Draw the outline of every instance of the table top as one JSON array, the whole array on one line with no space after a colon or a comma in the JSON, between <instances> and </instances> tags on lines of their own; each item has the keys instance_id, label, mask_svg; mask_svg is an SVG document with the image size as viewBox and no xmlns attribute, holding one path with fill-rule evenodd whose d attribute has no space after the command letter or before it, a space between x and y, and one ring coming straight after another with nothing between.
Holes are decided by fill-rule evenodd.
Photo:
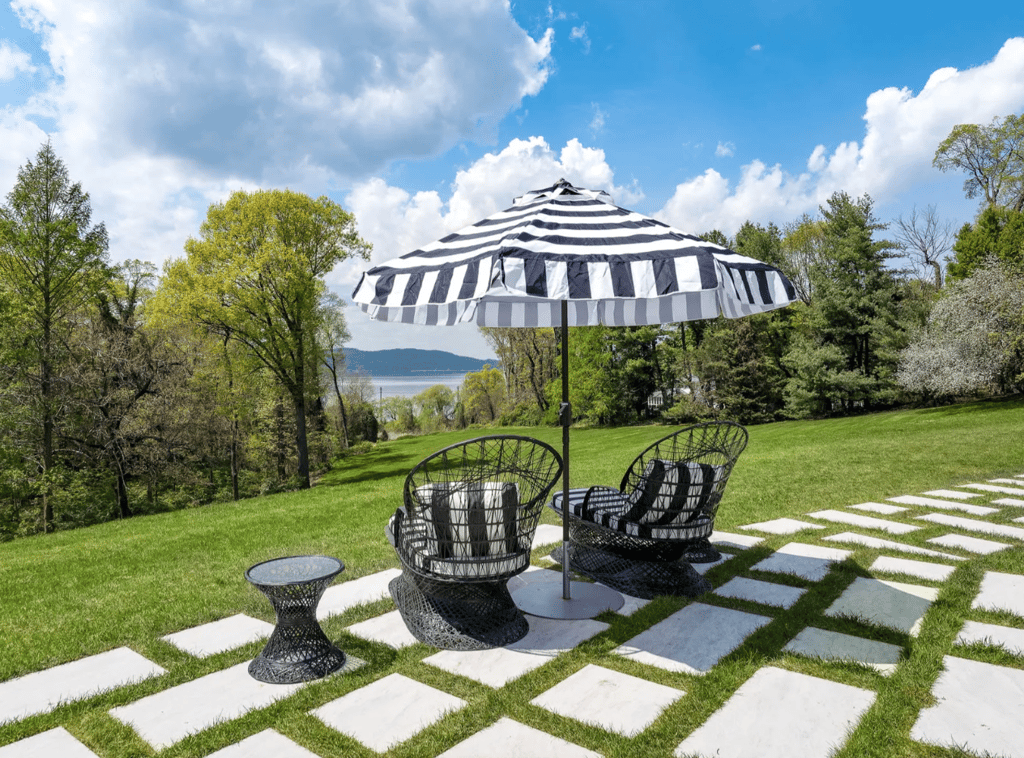
<instances>
[{"instance_id":1,"label":"table top","mask_svg":"<svg viewBox=\"0 0 1024 758\"><path fill-rule=\"evenodd\" d=\"M336 558L319 555L280 557L251 566L245 573L247 580L254 584L275 586L296 584L332 578L344 570L344 564Z\"/></svg>"}]
</instances>

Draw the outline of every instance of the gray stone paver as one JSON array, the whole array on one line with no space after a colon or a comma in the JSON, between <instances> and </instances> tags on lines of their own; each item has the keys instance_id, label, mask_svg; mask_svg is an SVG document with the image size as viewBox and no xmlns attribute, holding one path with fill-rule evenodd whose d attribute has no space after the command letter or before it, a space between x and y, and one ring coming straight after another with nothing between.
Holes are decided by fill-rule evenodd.
<instances>
[{"instance_id":1,"label":"gray stone paver","mask_svg":"<svg viewBox=\"0 0 1024 758\"><path fill-rule=\"evenodd\" d=\"M867 502L849 506L850 508L867 512L871 512L886 515L892 515L905 512L910 509L893 505L872 502Z\"/></svg>"},{"instance_id":2,"label":"gray stone paver","mask_svg":"<svg viewBox=\"0 0 1024 758\"><path fill-rule=\"evenodd\" d=\"M1011 506L1018 507L1024 507L1024 500L1017 499L1013 498L1001 498L996 500L992 501L994 504Z\"/></svg>"},{"instance_id":3,"label":"gray stone paver","mask_svg":"<svg viewBox=\"0 0 1024 758\"><path fill-rule=\"evenodd\" d=\"M973 753L986 753L1005 758L1024 758L1024 742L1021 738L1021 725L1024 721L1024 670L1016 669L950 656L943 658L944 669L933 686L932 694L937 701L936 705L922 709L910 733L911 738L925 743L953 748L967 748Z\"/></svg>"},{"instance_id":4,"label":"gray stone paver","mask_svg":"<svg viewBox=\"0 0 1024 758\"><path fill-rule=\"evenodd\" d=\"M835 617L852 617L867 623L895 629L913 636L918 635L923 617L931 604L937 598L939 589L897 582L857 577L826 611L825 615Z\"/></svg>"},{"instance_id":5,"label":"gray stone paver","mask_svg":"<svg viewBox=\"0 0 1024 758\"><path fill-rule=\"evenodd\" d=\"M323 594L317 608L316 617L321 621L331 616L337 615L355 606L373 602L390 597L388 585L391 580L401 574L400 569L389 569L384 571L332 585Z\"/></svg>"},{"instance_id":6,"label":"gray stone paver","mask_svg":"<svg viewBox=\"0 0 1024 758\"><path fill-rule=\"evenodd\" d=\"M955 571L955 566L884 556L879 556L868 569L873 572L896 573L907 574L916 577L939 582L944 581Z\"/></svg>"},{"instance_id":7,"label":"gray stone paver","mask_svg":"<svg viewBox=\"0 0 1024 758\"><path fill-rule=\"evenodd\" d=\"M129 648L121 647L0 683L0 724L47 712L65 703L82 699L163 674L165 670Z\"/></svg>"},{"instance_id":8,"label":"gray stone paver","mask_svg":"<svg viewBox=\"0 0 1024 758\"><path fill-rule=\"evenodd\" d=\"M915 517L917 519L968 531L1015 539L1024 541L1024 528L959 517L946 514L933 513Z\"/></svg>"},{"instance_id":9,"label":"gray stone paver","mask_svg":"<svg viewBox=\"0 0 1024 758\"><path fill-rule=\"evenodd\" d=\"M916 555L921 555L943 559L960 561L966 560L964 557L910 545L890 540L882 539L853 532L845 532L822 538L824 541L860 545L873 548L891 550Z\"/></svg>"},{"instance_id":10,"label":"gray stone paver","mask_svg":"<svg viewBox=\"0 0 1024 758\"><path fill-rule=\"evenodd\" d=\"M1024 495L1024 489L1017 487L1008 487L1004 486L978 483L970 483L959 486L967 488L975 489L986 492L991 492L1014 495Z\"/></svg>"},{"instance_id":11,"label":"gray stone paver","mask_svg":"<svg viewBox=\"0 0 1024 758\"><path fill-rule=\"evenodd\" d=\"M674 754L680 758L694 754L709 758L826 758L845 742L846 737L875 699L875 692L769 666L759 670L739 688L727 702L678 746Z\"/></svg>"},{"instance_id":12,"label":"gray stone paver","mask_svg":"<svg viewBox=\"0 0 1024 758\"><path fill-rule=\"evenodd\" d=\"M560 715L628 737L635 736L650 726L667 707L685 695L685 691L652 682L592 664L588 665L530 701L534 705Z\"/></svg>"},{"instance_id":13,"label":"gray stone paver","mask_svg":"<svg viewBox=\"0 0 1024 758\"><path fill-rule=\"evenodd\" d=\"M436 758L537 758L541 756L556 758L603 758L600 754L515 721L506 717L502 717L492 725L475 734L441 754Z\"/></svg>"},{"instance_id":14,"label":"gray stone paver","mask_svg":"<svg viewBox=\"0 0 1024 758\"><path fill-rule=\"evenodd\" d=\"M417 643L418 641L409 631L404 622L399 611L396 610L346 627L346 631L369 641L382 643L394 649L400 649Z\"/></svg>"},{"instance_id":15,"label":"gray stone paver","mask_svg":"<svg viewBox=\"0 0 1024 758\"><path fill-rule=\"evenodd\" d=\"M732 547L738 549L747 549L755 546L763 542L764 538L751 535L741 535L727 532L717 531L712 532L709 541L714 545L721 547Z\"/></svg>"},{"instance_id":16,"label":"gray stone paver","mask_svg":"<svg viewBox=\"0 0 1024 758\"><path fill-rule=\"evenodd\" d=\"M916 531L921 528L916 526L894 521L844 512L832 509L808 513L806 515L816 519L856 526L860 527L885 531L891 534L900 535Z\"/></svg>"},{"instance_id":17,"label":"gray stone paver","mask_svg":"<svg viewBox=\"0 0 1024 758\"><path fill-rule=\"evenodd\" d=\"M273 632L274 626L267 622L252 618L244 614L236 615L164 636L161 639L194 656L203 658L233 649L269 636Z\"/></svg>"},{"instance_id":18,"label":"gray stone paver","mask_svg":"<svg viewBox=\"0 0 1024 758\"><path fill-rule=\"evenodd\" d=\"M802 521L798 519L786 518L781 518L763 522L754 523L738 527L741 529L748 530L755 530L773 534L793 534L802 531L812 529L818 530L826 528L822 526Z\"/></svg>"},{"instance_id":19,"label":"gray stone paver","mask_svg":"<svg viewBox=\"0 0 1024 758\"><path fill-rule=\"evenodd\" d=\"M1024 629L1010 627L967 620L956 639L956 644L965 645L976 643L1002 647L1009 653L1020 656L1024 654Z\"/></svg>"},{"instance_id":20,"label":"gray stone paver","mask_svg":"<svg viewBox=\"0 0 1024 758\"><path fill-rule=\"evenodd\" d=\"M676 672L704 675L723 657L741 645L748 636L772 620L767 617L695 602L685 607L611 651L628 659Z\"/></svg>"},{"instance_id":21,"label":"gray stone paver","mask_svg":"<svg viewBox=\"0 0 1024 758\"><path fill-rule=\"evenodd\" d=\"M823 547L801 543L788 543L770 556L751 567L754 570L776 573L791 574L812 581L819 581L825 577L833 563L845 560L852 552L834 548Z\"/></svg>"},{"instance_id":22,"label":"gray stone paver","mask_svg":"<svg viewBox=\"0 0 1024 758\"><path fill-rule=\"evenodd\" d=\"M208 755L207 758L320 758L315 754L272 729L267 729Z\"/></svg>"},{"instance_id":23,"label":"gray stone paver","mask_svg":"<svg viewBox=\"0 0 1024 758\"><path fill-rule=\"evenodd\" d=\"M1010 548L1010 544L997 542L980 538L957 534L949 534L938 537L928 539L927 542L949 548L957 548L978 554L989 554Z\"/></svg>"},{"instance_id":24,"label":"gray stone paver","mask_svg":"<svg viewBox=\"0 0 1024 758\"><path fill-rule=\"evenodd\" d=\"M966 500L982 496L978 493L970 493L961 491L945 489L941 489L924 492L925 496L956 499L961 500Z\"/></svg>"},{"instance_id":25,"label":"gray stone paver","mask_svg":"<svg viewBox=\"0 0 1024 758\"><path fill-rule=\"evenodd\" d=\"M901 655L901 648L891 644L813 627L806 627L782 649L789 652L826 660L849 661L857 662L874 668L884 675L889 675L894 671Z\"/></svg>"},{"instance_id":26,"label":"gray stone paver","mask_svg":"<svg viewBox=\"0 0 1024 758\"><path fill-rule=\"evenodd\" d=\"M563 533L563 527L549 524L539 524L535 532L532 547L535 549L543 545L558 544L562 543Z\"/></svg>"},{"instance_id":27,"label":"gray stone paver","mask_svg":"<svg viewBox=\"0 0 1024 758\"><path fill-rule=\"evenodd\" d=\"M978 516L984 516L997 513L999 509L959 502L954 502L913 495L906 495L891 498L887 498L891 501L911 505L958 511Z\"/></svg>"},{"instance_id":28,"label":"gray stone paver","mask_svg":"<svg viewBox=\"0 0 1024 758\"><path fill-rule=\"evenodd\" d=\"M972 604L972 609L979 609L997 611L1007 611L1024 618L1024 576L989 571L984 574L979 591Z\"/></svg>"},{"instance_id":29,"label":"gray stone paver","mask_svg":"<svg viewBox=\"0 0 1024 758\"><path fill-rule=\"evenodd\" d=\"M311 713L333 729L349 736L377 752L384 752L405 741L451 712L456 711L468 705L464 700L397 673L393 673L315 709Z\"/></svg>"},{"instance_id":30,"label":"gray stone paver","mask_svg":"<svg viewBox=\"0 0 1024 758\"><path fill-rule=\"evenodd\" d=\"M789 608L793 606L806 591L806 589L793 587L741 577L736 577L720 587L714 590L715 594L725 597L746 600L776 607Z\"/></svg>"},{"instance_id":31,"label":"gray stone paver","mask_svg":"<svg viewBox=\"0 0 1024 758\"><path fill-rule=\"evenodd\" d=\"M62 727L58 727L23 739L0 748L0 758L97 758L96 754L86 747Z\"/></svg>"}]
</instances>

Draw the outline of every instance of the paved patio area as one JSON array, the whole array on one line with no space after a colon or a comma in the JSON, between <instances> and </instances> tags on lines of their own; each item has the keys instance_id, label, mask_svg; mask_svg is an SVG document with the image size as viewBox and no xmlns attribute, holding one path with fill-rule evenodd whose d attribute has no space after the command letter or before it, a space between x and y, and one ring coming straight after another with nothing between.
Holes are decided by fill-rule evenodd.
<instances>
[{"instance_id":1,"label":"paved patio area","mask_svg":"<svg viewBox=\"0 0 1024 758\"><path fill-rule=\"evenodd\" d=\"M723 561L698 568L712 577L715 590L609 647L606 654L563 675L530 700L527 706L632 740L651 727L667 708L686 707L689 686L667 686L644 677L674 671L700 680L767 625L798 608L808 589L834 576L833 569L862 546L886 551L840 590L815 623L847 623L843 633L809 624L793 631L782 652L821 661L821 676L791 670L781 661L764 660L704 722L679 737L674 756L825 758L844 743L877 699L876 690L830 680L827 666L860 663L882 682L899 670L954 571L994 552L1024 548L1024 525L1024 502L1005 495L1024 495L1024 477L983 482L891 498L889 503L864 503L739 527L743 533L716 533L712 539L724 553ZM338 698L309 710L309 716L338 735L340 755L354 742L378 754L399 746L466 707L464 682L500 691L613 628L616 619L635 615L650 602L629 597L621 610L600 620L558 621L529 617L530 632L523 640L503 648L474 652L423 650L416 663L431 672L429 685L406 673L387 672ZM942 671L930 687L934 702L920 710L910 731L911 740L980 755L1024 758L1024 576L986 570L970 609L987 620L966 619L942 662ZM244 662L162 689L96 716L114 718L157 752L174 746L187 737L294 697L307 685L268 685L250 679ZM102 693L164 676L167 670L124 646L0 684L0 743L7 728L72 703L88 703ZM520 756L598 756L594 751L501 714L440 754L446 758ZM184 654L201 660L269 636L272 625L239 613L162 638ZM0 746L0 758L97 758L72 728L52 727ZM308 758L317 755L296 742L286 722L209 753L220 758ZM392 569L331 586L317 611L322 620L388 597L387 584L399 571ZM390 656L418 645L393 608L345 628L345 632ZM536 565L512 582L547 582L557 592L561 574ZM735 560L735 556L763 544L768 538L783 544L757 562ZM562 529L545 525L538 530L535 548L560 542ZM975 652L994 649L1014 666L976 660ZM351 655L341 677L367 663ZM719 604L745 602L747 611ZM110 745L101 754L117 755L118 746Z\"/></svg>"}]
</instances>

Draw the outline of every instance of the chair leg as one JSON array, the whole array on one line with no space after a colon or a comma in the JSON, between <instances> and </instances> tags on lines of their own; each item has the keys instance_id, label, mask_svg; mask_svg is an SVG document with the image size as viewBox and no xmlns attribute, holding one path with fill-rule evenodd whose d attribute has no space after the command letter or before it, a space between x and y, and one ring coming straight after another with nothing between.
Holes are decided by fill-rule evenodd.
<instances>
[{"instance_id":1,"label":"chair leg","mask_svg":"<svg viewBox=\"0 0 1024 758\"><path fill-rule=\"evenodd\" d=\"M504 581L485 583L434 582L404 570L402 575L389 582L389 591L407 627L416 639L434 647L451 650L479 650L505 646L523 638L529 631L528 623L513 601Z\"/></svg>"},{"instance_id":2,"label":"chair leg","mask_svg":"<svg viewBox=\"0 0 1024 758\"><path fill-rule=\"evenodd\" d=\"M721 559L722 555L710 542L708 538L703 538L687 546L686 550L683 554L682 559L690 563L712 563Z\"/></svg>"},{"instance_id":3,"label":"chair leg","mask_svg":"<svg viewBox=\"0 0 1024 758\"><path fill-rule=\"evenodd\" d=\"M631 557L623 557L587 546L569 543L570 568L579 573L627 595L643 599L650 599L662 595L697 597L711 591L714 587L686 561L649 561ZM558 546L550 556L559 563L563 561L562 548Z\"/></svg>"}]
</instances>

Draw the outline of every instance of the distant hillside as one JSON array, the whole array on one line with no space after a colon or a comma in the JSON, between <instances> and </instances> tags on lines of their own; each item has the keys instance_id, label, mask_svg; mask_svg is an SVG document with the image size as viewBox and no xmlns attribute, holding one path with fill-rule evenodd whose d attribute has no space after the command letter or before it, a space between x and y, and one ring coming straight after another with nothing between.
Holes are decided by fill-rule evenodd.
<instances>
[{"instance_id":1,"label":"distant hillside","mask_svg":"<svg viewBox=\"0 0 1024 758\"><path fill-rule=\"evenodd\" d=\"M345 347L346 369L353 372L362 371L372 376L412 376L424 374L453 374L480 371L486 363L496 368L498 364L497 359L483 360L456 355L445 351L416 349L412 348L366 351Z\"/></svg>"}]
</instances>

